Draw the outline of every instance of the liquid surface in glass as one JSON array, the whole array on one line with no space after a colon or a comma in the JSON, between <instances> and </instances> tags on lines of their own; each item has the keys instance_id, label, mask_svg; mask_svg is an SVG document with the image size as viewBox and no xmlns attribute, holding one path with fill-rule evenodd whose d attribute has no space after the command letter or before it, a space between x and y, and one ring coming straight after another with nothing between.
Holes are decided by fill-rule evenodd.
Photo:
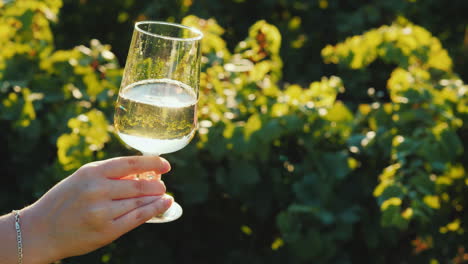
<instances>
[{"instance_id":1,"label":"liquid surface in glass","mask_svg":"<svg viewBox=\"0 0 468 264\"><path fill-rule=\"evenodd\" d=\"M195 91L191 87L180 82L168 79L159 79L157 80L146 80L135 83L122 89L118 97L114 119L115 127L120 138L131 147L140 151L146 154L158 155L176 151L187 145L194 135L197 123L196 113L197 105L197 97Z\"/></svg>"}]
</instances>

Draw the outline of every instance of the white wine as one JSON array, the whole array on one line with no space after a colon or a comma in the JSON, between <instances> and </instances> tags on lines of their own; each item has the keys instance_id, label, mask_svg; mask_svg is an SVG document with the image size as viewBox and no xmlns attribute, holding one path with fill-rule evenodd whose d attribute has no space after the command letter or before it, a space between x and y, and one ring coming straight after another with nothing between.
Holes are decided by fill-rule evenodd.
<instances>
[{"instance_id":1,"label":"white wine","mask_svg":"<svg viewBox=\"0 0 468 264\"><path fill-rule=\"evenodd\" d=\"M158 155L176 151L187 145L194 135L197 124L197 97L193 88L180 82L168 79L152 79L138 82L124 88L120 91L115 110L114 123L119 136L129 146L138 150L145 154Z\"/></svg>"}]
</instances>

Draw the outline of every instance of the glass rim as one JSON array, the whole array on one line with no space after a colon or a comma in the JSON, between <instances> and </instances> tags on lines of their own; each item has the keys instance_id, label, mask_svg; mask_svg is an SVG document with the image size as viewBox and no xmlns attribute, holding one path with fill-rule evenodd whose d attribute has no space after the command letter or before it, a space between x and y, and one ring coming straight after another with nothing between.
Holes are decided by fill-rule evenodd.
<instances>
[{"instance_id":1,"label":"glass rim","mask_svg":"<svg viewBox=\"0 0 468 264\"><path fill-rule=\"evenodd\" d=\"M167 40L182 41L196 41L202 39L203 35L203 34L199 29L175 23L159 21L142 21L135 23L135 24L134 28L138 31L144 34L146 34L155 37L162 38ZM152 33L139 27L139 26L145 24L154 24L172 26L177 27L182 29L186 29L197 35L195 37L185 38L174 37L162 35L154 33Z\"/></svg>"}]
</instances>

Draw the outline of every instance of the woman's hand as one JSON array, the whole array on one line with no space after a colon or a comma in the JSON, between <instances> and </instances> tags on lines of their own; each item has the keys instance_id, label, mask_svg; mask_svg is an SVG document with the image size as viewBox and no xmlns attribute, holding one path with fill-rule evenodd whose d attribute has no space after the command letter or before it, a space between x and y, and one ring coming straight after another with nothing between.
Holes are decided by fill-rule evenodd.
<instances>
[{"instance_id":1,"label":"woman's hand","mask_svg":"<svg viewBox=\"0 0 468 264\"><path fill-rule=\"evenodd\" d=\"M35 203L21 211L21 221L23 237L24 257L24 263L48 263L67 257L84 254L103 246L111 242L132 229L144 223L153 216L162 213L168 209L173 201L171 197L164 194L166 190L164 183L160 179L160 175L169 171L170 167L169 162L159 157L139 156L116 158L90 163L82 167L70 176L59 183L51 189ZM157 176L150 180L136 179L128 175L140 174L147 172L154 172Z\"/></svg>"}]
</instances>

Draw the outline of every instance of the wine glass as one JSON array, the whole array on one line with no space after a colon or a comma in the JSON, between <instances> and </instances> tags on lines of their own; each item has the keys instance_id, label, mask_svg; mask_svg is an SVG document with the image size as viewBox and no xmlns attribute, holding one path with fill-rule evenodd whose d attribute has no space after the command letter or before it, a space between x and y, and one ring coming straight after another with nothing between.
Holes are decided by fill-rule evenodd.
<instances>
[{"instance_id":1,"label":"wine glass","mask_svg":"<svg viewBox=\"0 0 468 264\"><path fill-rule=\"evenodd\" d=\"M186 146L194 136L197 125L197 108L200 72L200 44L203 34L197 29L173 23L149 21L143 21L135 24L134 30L119 92L114 117L114 125L119 136L126 144L146 155L156 156L177 151ZM152 218L146 223L160 223L172 221L182 216L182 208L174 201L172 205L164 214ZM144 174L139 177L145 177L149 174Z\"/></svg>"}]
</instances>

